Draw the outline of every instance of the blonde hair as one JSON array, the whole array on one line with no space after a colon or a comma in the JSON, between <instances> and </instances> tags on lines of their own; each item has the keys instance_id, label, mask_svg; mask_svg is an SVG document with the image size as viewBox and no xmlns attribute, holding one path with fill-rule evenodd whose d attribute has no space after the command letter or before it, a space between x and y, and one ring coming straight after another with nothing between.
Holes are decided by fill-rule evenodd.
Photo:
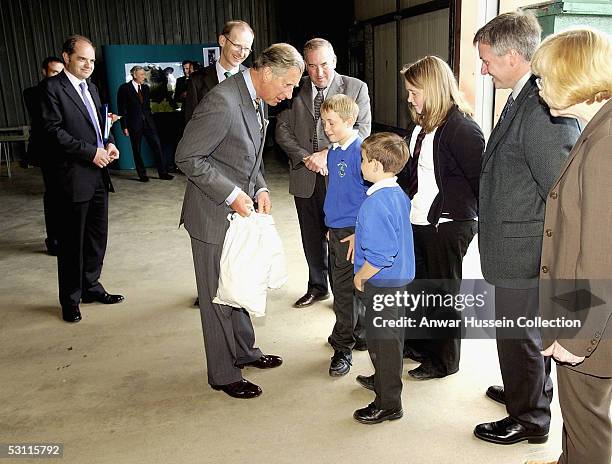
<instances>
[{"instance_id":1,"label":"blonde hair","mask_svg":"<svg viewBox=\"0 0 612 464\"><path fill-rule=\"evenodd\" d=\"M582 102L599 102L612 97L612 41L610 35L590 28L580 28L567 30L547 37L536 52L532 62L532 69L534 73L542 78L543 90L541 96L552 109L563 109Z\"/></svg>"},{"instance_id":2,"label":"blonde hair","mask_svg":"<svg viewBox=\"0 0 612 464\"><path fill-rule=\"evenodd\" d=\"M353 125L357 119L359 112L359 108L356 102L349 97L343 94L336 94L324 100L320 109L321 113L329 111L333 111L337 113L344 122L352 122Z\"/></svg>"},{"instance_id":3,"label":"blonde hair","mask_svg":"<svg viewBox=\"0 0 612 464\"><path fill-rule=\"evenodd\" d=\"M405 140L398 135L390 132L379 132L371 135L364 140L361 147L365 155L369 161L376 160L380 162L383 168L384 172L389 172L396 174L402 170L409 158L409 150Z\"/></svg>"},{"instance_id":4,"label":"blonde hair","mask_svg":"<svg viewBox=\"0 0 612 464\"><path fill-rule=\"evenodd\" d=\"M404 77L407 83L423 91L424 102L422 111L419 115L413 106L409 104L409 109L412 119L428 133L431 132L445 121L451 109L456 105L461 112L469 116L473 115L472 109L459 91L456 79L447 63L437 56L425 56L413 64L404 66L400 72Z\"/></svg>"}]
</instances>

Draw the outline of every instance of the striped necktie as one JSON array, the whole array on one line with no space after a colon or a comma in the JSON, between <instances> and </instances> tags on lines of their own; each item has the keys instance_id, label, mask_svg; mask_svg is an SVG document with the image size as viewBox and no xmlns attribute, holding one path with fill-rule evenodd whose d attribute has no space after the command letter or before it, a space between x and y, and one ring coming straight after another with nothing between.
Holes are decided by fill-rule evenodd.
<instances>
[{"instance_id":1,"label":"striped necktie","mask_svg":"<svg viewBox=\"0 0 612 464\"><path fill-rule=\"evenodd\" d=\"M322 103L324 99L324 91L327 87L314 87L318 90L314 100L314 121L313 144L313 151L316 152L319 150L318 135L318 124L320 117L320 108Z\"/></svg>"}]
</instances>

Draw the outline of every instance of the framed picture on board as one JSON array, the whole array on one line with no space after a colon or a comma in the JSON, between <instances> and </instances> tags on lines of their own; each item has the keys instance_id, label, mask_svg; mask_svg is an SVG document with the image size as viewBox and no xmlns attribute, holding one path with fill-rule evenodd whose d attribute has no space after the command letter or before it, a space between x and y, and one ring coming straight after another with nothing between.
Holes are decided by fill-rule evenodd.
<instances>
[{"instance_id":1,"label":"framed picture on board","mask_svg":"<svg viewBox=\"0 0 612 464\"><path fill-rule=\"evenodd\" d=\"M220 49L217 45L217 47L207 47L203 48L203 66L205 67L217 61L220 55Z\"/></svg>"}]
</instances>

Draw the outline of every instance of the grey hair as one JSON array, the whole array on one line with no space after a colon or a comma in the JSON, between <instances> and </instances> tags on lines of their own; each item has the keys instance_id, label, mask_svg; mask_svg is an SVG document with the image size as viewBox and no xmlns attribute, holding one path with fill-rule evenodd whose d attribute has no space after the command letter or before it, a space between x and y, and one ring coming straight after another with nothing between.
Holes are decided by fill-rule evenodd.
<instances>
[{"instance_id":1,"label":"grey hair","mask_svg":"<svg viewBox=\"0 0 612 464\"><path fill-rule=\"evenodd\" d=\"M309 52L322 48L327 48L328 50L334 58L335 61L336 57L332 44L328 40L321 38L313 38L306 42L303 48L304 57L306 57Z\"/></svg>"},{"instance_id":2,"label":"grey hair","mask_svg":"<svg viewBox=\"0 0 612 464\"><path fill-rule=\"evenodd\" d=\"M516 12L504 13L494 18L476 32L473 41L474 45L481 43L491 46L496 55L501 56L506 54L513 50L520 54L527 62L531 60L540 43L542 30L535 16L529 12L519 10Z\"/></svg>"},{"instance_id":3,"label":"grey hair","mask_svg":"<svg viewBox=\"0 0 612 464\"><path fill-rule=\"evenodd\" d=\"M144 68L142 66L136 65L130 69L130 73L133 77L135 73L136 72L140 70L144 70Z\"/></svg>"},{"instance_id":4,"label":"grey hair","mask_svg":"<svg viewBox=\"0 0 612 464\"><path fill-rule=\"evenodd\" d=\"M303 58L294 47L286 43L276 43L267 48L254 60L253 67L254 69L258 70L264 67L270 67L275 76L286 74L287 70L293 67L298 68L302 74L305 66Z\"/></svg>"}]
</instances>

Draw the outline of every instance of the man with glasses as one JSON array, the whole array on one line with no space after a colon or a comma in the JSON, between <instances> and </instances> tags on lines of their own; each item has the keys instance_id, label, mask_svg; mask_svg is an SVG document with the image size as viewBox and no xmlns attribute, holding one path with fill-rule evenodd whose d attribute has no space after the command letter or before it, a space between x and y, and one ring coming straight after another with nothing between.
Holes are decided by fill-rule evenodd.
<instances>
[{"instance_id":1,"label":"man with glasses","mask_svg":"<svg viewBox=\"0 0 612 464\"><path fill-rule=\"evenodd\" d=\"M231 20L226 23L218 40L221 50L220 56L218 60L199 71L192 73L187 83L187 89L183 109L185 116L185 123L188 123L192 116L196 107L205 95L216 85L231 76L246 69L241 63L251 54L254 37L254 32L247 22L239 20Z\"/></svg>"}]
</instances>

